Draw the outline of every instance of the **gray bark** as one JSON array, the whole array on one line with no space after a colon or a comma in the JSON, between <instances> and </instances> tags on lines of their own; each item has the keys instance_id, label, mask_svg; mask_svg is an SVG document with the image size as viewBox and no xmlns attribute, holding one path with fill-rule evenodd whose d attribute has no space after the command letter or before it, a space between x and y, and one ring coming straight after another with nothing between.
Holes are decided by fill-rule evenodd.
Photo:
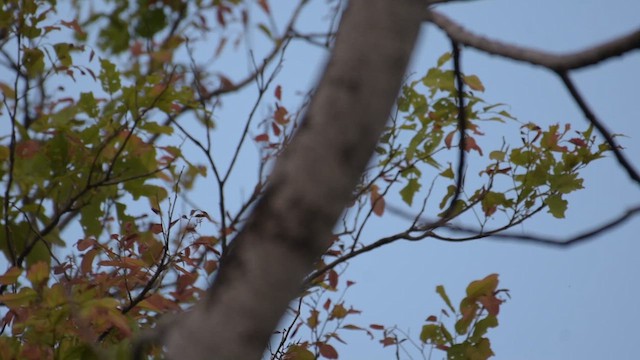
<instances>
[{"instance_id":1,"label":"gray bark","mask_svg":"<svg viewBox=\"0 0 640 360\"><path fill-rule=\"evenodd\" d=\"M298 296L302 280L312 269L312 265L328 247L332 229L348 201L372 153L396 99L424 14L426 3L420 0L351 0L342 20L331 57L304 120L293 141L278 160L270 180L270 185L222 263L219 273L205 300L167 330L165 341L170 359L199 359L236 360L260 358L273 331L291 300Z\"/></svg>"}]
</instances>

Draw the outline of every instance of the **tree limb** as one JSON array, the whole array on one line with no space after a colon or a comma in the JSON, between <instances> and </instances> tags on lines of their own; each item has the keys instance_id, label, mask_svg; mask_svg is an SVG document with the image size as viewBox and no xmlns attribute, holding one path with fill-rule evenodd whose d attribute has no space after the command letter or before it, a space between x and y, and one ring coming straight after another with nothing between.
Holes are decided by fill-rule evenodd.
<instances>
[{"instance_id":1,"label":"tree limb","mask_svg":"<svg viewBox=\"0 0 640 360\"><path fill-rule=\"evenodd\" d=\"M169 329L165 341L170 359L258 359L263 353L269 338L290 301L298 295L303 278L312 269L312 265L328 247L332 229L348 201L375 147L393 106L418 33L423 12L422 0L352 0L343 17L333 53L304 121L294 139L278 159L269 185L244 228L230 247L228 255L223 261L214 285L203 302Z\"/></svg>"},{"instance_id":2,"label":"tree limb","mask_svg":"<svg viewBox=\"0 0 640 360\"><path fill-rule=\"evenodd\" d=\"M514 60L526 62L538 66L542 66L556 72L563 72L593 65L613 57L620 56L632 50L640 48L640 29L619 37L580 51L564 54L557 54L506 43L472 33L446 16L430 9L426 16L426 20L436 25L442 30L454 41L490 54L504 57Z\"/></svg>"}]
</instances>

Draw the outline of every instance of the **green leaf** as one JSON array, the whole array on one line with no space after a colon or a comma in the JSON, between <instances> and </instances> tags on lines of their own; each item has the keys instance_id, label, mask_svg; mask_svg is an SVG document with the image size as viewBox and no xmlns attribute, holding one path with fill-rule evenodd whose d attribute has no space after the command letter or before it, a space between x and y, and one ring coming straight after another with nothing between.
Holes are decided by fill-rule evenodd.
<instances>
[{"instance_id":1,"label":"green leaf","mask_svg":"<svg viewBox=\"0 0 640 360\"><path fill-rule=\"evenodd\" d=\"M81 92L79 100L77 104L80 109L92 118L96 118L98 115L98 107L96 99L94 97L92 92Z\"/></svg>"},{"instance_id":2,"label":"green leaf","mask_svg":"<svg viewBox=\"0 0 640 360\"><path fill-rule=\"evenodd\" d=\"M144 38L151 39L155 34L159 32L165 28L167 24L167 20L163 8L157 8L149 10L145 9L141 9L142 11L139 22L136 27L135 30L137 34Z\"/></svg>"},{"instance_id":3,"label":"green leaf","mask_svg":"<svg viewBox=\"0 0 640 360\"><path fill-rule=\"evenodd\" d=\"M423 326L420 335L420 340L424 343L434 344L439 345L443 345L446 343L446 339L444 335L441 330L441 326L437 324L427 324Z\"/></svg>"},{"instance_id":4,"label":"green leaf","mask_svg":"<svg viewBox=\"0 0 640 360\"><path fill-rule=\"evenodd\" d=\"M427 138L427 134L424 130L419 131L410 141L408 145L406 151L405 149L406 158L408 161L412 161L416 152L417 147Z\"/></svg>"},{"instance_id":5,"label":"green leaf","mask_svg":"<svg viewBox=\"0 0 640 360\"><path fill-rule=\"evenodd\" d=\"M29 76L34 76L43 72L44 68L44 53L40 49L35 48L31 49L25 49L23 57L23 64Z\"/></svg>"},{"instance_id":6,"label":"green leaf","mask_svg":"<svg viewBox=\"0 0 640 360\"><path fill-rule=\"evenodd\" d=\"M72 48L71 44L67 43L56 43L58 44L54 44L54 49L59 60L61 65L68 67L72 65L72 59L70 55L70 49L73 49Z\"/></svg>"},{"instance_id":7,"label":"green leaf","mask_svg":"<svg viewBox=\"0 0 640 360\"><path fill-rule=\"evenodd\" d=\"M563 174L553 175L549 177L549 182L550 190L558 192L562 194L567 194L579 189L583 189L583 179L578 178L578 174L574 173L569 173L567 174Z\"/></svg>"},{"instance_id":8,"label":"green leaf","mask_svg":"<svg viewBox=\"0 0 640 360\"><path fill-rule=\"evenodd\" d=\"M129 24L119 18L117 13L113 13L110 17L110 24L102 29L99 34L98 45L102 50L107 50L115 54L120 53L128 49L130 40Z\"/></svg>"},{"instance_id":9,"label":"green leaf","mask_svg":"<svg viewBox=\"0 0 640 360\"><path fill-rule=\"evenodd\" d=\"M411 178L412 179L408 179L408 182L406 186L401 190L400 189L400 194L404 202L410 206L412 205L412 202L415 194L420 190L421 186L418 181L417 179Z\"/></svg>"},{"instance_id":10,"label":"green leaf","mask_svg":"<svg viewBox=\"0 0 640 360\"><path fill-rule=\"evenodd\" d=\"M551 195L544 199L544 203L548 206L548 212L552 214L555 218L564 218L568 203L566 200L562 199L561 195L557 194L553 194L555 195Z\"/></svg>"},{"instance_id":11,"label":"green leaf","mask_svg":"<svg viewBox=\"0 0 640 360\"><path fill-rule=\"evenodd\" d=\"M287 349L286 356L287 359L298 360L315 360L316 358L313 353L303 346L299 345L292 345Z\"/></svg>"},{"instance_id":12,"label":"green leaf","mask_svg":"<svg viewBox=\"0 0 640 360\"><path fill-rule=\"evenodd\" d=\"M473 333L469 340L475 342L481 339L487 332L489 328L494 328L498 326L498 322L497 317L492 315L488 315L488 316L480 320L475 324Z\"/></svg>"},{"instance_id":13,"label":"green leaf","mask_svg":"<svg viewBox=\"0 0 640 360\"><path fill-rule=\"evenodd\" d=\"M455 175L451 166L450 164L449 167L444 171L439 174L441 176L446 177L444 178L454 179Z\"/></svg>"},{"instance_id":14,"label":"green leaf","mask_svg":"<svg viewBox=\"0 0 640 360\"><path fill-rule=\"evenodd\" d=\"M258 27L269 39L273 39L273 36L271 32L267 26L265 24L261 23L258 26Z\"/></svg>"},{"instance_id":15,"label":"green leaf","mask_svg":"<svg viewBox=\"0 0 640 360\"><path fill-rule=\"evenodd\" d=\"M473 90L484 92L485 90L484 86L480 80L476 75L468 75L463 78L464 82Z\"/></svg>"},{"instance_id":16,"label":"green leaf","mask_svg":"<svg viewBox=\"0 0 640 360\"><path fill-rule=\"evenodd\" d=\"M440 296L452 312L455 313L456 311L451 302L447 294L443 285L439 285L436 287L436 291Z\"/></svg>"},{"instance_id":17,"label":"green leaf","mask_svg":"<svg viewBox=\"0 0 640 360\"><path fill-rule=\"evenodd\" d=\"M498 282L498 274L493 273L489 275L482 279L471 282L468 286L466 290L467 297L474 301L480 296L492 295L497 288Z\"/></svg>"},{"instance_id":18,"label":"green leaf","mask_svg":"<svg viewBox=\"0 0 640 360\"><path fill-rule=\"evenodd\" d=\"M437 61L437 67L441 67L443 65L451 59L452 55L450 52L447 52L442 55L441 55Z\"/></svg>"},{"instance_id":19,"label":"green leaf","mask_svg":"<svg viewBox=\"0 0 640 360\"><path fill-rule=\"evenodd\" d=\"M116 92L121 89L120 77L120 73L116 69L115 65L107 59L100 59L101 69L99 77L103 89L108 93L112 94Z\"/></svg>"},{"instance_id":20,"label":"green leaf","mask_svg":"<svg viewBox=\"0 0 640 360\"><path fill-rule=\"evenodd\" d=\"M490 152L489 157L491 160L504 161L506 154L504 151L496 151L498 150Z\"/></svg>"},{"instance_id":21,"label":"green leaf","mask_svg":"<svg viewBox=\"0 0 640 360\"><path fill-rule=\"evenodd\" d=\"M439 203L439 208L442 209L446 206L449 199L455 194L456 186L454 185L449 185L447 188L447 193L443 198L440 204Z\"/></svg>"},{"instance_id":22,"label":"green leaf","mask_svg":"<svg viewBox=\"0 0 640 360\"><path fill-rule=\"evenodd\" d=\"M10 308L15 308L27 306L31 301L37 299L38 295L32 288L23 288L17 293L11 293L0 295L0 302L4 304Z\"/></svg>"},{"instance_id":23,"label":"green leaf","mask_svg":"<svg viewBox=\"0 0 640 360\"><path fill-rule=\"evenodd\" d=\"M539 156L535 153L531 151L527 150L523 151L522 149L516 148L511 151L510 156L510 161L515 165L522 166L526 167L536 161Z\"/></svg>"}]
</instances>

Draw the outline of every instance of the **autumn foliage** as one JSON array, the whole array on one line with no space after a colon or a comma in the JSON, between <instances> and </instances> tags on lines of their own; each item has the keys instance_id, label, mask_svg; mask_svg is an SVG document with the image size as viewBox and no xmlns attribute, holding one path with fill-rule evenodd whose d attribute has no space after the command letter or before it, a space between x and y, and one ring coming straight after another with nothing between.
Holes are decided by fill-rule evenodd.
<instances>
[{"instance_id":1,"label":"autumn foliage","mask_svg":"<svg viewBox=\"0 0 640 360\"><path fill-rule=\"evenodd\" d=\"M279 34L269 1L105 1L105 11L84 2L10 0L0 4L0 46L4 55L0 83L2 94L0 134L0 246L1 254L0 299L1 318L0 359L118 359L131 357L143 335L160 325L162 315L179 313L199 301L252 207L268 183L269 167L293 135L307 103L292 101L293 85L278 83L277 73L288 46L299 40L331 45L331 27L322 40L302 36L292 25ZM476 211L479 223L501 232L544 210L561 219L568 207L566 195L584 187L579 171L610 149L596 140L591 127L577 131L562 123L545 128L516 120L502 104L489 104L480 97L486 88L476 75L464 75L465 138L460 138L458 93L450 53L445 53L432 68L409 79L398 96L397 109L377 147L377 152L325 254L307 280L299 299L292 303L288 327L276 330L268 356L274 359L337 359L346 333L360 333L379 343L380 348L405 346L407 337L394 325L360 324L358 307L349 303L347 290L355 284L344 271L348 259L398 240L434 237L456 242L457 238L437 231L447 228L449 220ZM497 317L507 291L499 288L497 274L471 283L459 306L454 306L441 285L436 290L446 306L438 315L428 316L415 342L419 352L436 347L451 358L486 359L493 354L486 331L498 325ZM246 101L249 111L236 145L228 149L231 161L218 159L208 134L216 131L217 112L223 98L251 86L258 88ZM212 59L237 53L246 36L256 32L270 49L245 76L235 77L199 58L194 49L207 43ZM229 175L244 164L237 160L245 143L255 144L257 177L238 204L228 199ZM419 213L406 228L376 240L360 236L366 224L402 206ZM454 155L461 151L478 166L473 187L459 188ZM499 144L483 141L484 127L496 127L510 130L516 141ZM216 203L191 202L196 183L208 183ZM144 350L151 358L162 358L162 347L148 346ZM425 213L440 214L430 222L422 218ZM330 0L327 12L339 11ZM436 178L440 187L431 193ZM428 197L440 197L431 205Z\"/></svg>"}]
</instances>

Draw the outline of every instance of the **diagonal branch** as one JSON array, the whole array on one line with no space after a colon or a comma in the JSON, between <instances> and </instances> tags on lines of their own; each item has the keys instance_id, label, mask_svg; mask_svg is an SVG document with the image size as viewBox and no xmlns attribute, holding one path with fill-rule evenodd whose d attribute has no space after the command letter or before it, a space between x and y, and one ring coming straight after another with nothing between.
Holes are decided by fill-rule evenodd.
<instances>
[{"instance_id":1,"label":"diagonal branch","mask_svg":"<svg viewBox=\"0 0 640 360\"><path fill-rule=\"evenodd\" d=\"M569 76L566 72L557 72L569 92L587 119L600 133L604 138L619 163L626 171L630 178L638 184L640 184L640 176L629 161L623 154L620 147L616 142L613 136L601 121L597 118L584 99Z\"/></svg>"},{"instance_id":2,"label":"diagonal branch","mask_svg":"<svg viewBox=\"0 0 640 360\"><path fill-rule=\"evenodd\" d=\"M304 277L328 246L332 230L349 199L375 148L393 106L420 27L423 5L421 0L351 0L343 16L333 52L304 120L293 140L280 156L274 168L269 184L243 229L231 244L213 286L202 303L170 328L164 342L170 359L257 359L263 354L268 340L290 301L298 295Z\"/></svg>"}]
</instances>

